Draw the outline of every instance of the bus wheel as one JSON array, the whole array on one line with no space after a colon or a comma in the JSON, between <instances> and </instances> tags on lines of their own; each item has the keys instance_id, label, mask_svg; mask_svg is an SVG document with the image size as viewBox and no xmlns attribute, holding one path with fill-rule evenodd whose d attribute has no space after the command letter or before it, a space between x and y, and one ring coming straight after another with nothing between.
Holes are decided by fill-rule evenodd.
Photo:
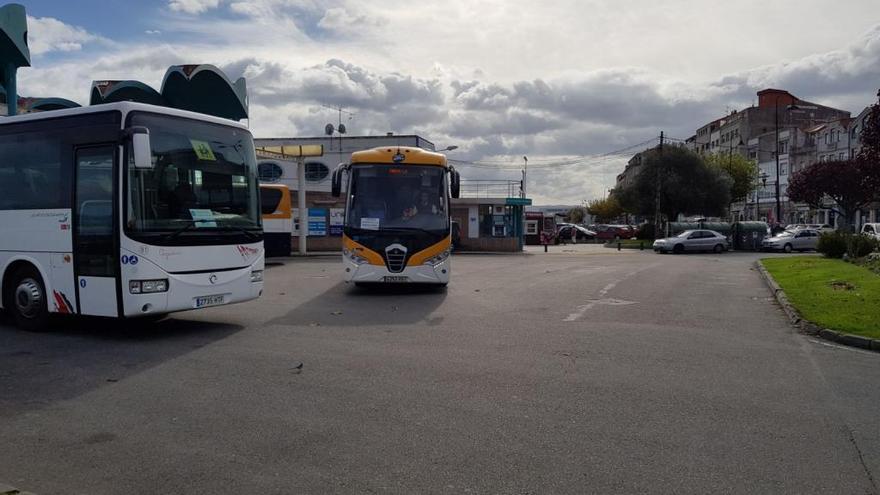
<instances>
[{"instance_id":1,"label":"bus wheel","mask_svg":"<svg viewBox=\"0 0 880 495\"><path fill-rule=\"evenodd\" d=\"M9 308L18 327L29 331L40 331L46 329L49 317L45 287L38 272L33 267L23 267L16 271L12 278L9 297Z\"/></svg>"}]
</instances>

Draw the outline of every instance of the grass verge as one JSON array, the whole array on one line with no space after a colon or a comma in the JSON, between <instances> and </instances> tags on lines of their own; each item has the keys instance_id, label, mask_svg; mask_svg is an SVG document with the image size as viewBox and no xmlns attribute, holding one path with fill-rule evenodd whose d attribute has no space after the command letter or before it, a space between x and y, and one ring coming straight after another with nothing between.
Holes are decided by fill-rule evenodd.
<instances>
[{"instance_id":1,"label":"grass verge","mask_svg":"<svg viewBox=\"0 0 880 495\"><path fill-rule=\"evenodd\" d=\"M619 241L615 240L610 240L605 242L605 247L613 248L617 249L618 242L620 243L622 249L640 249L640 244L643 244L646 251L652 249L653 244L653 240L624 239Z\"/></svg>"},{"instance_id":2,"label":"grass verge","mask_svg":"<svg viewBox=\"0 0 880 495\"><path fill-rule=\"evenodd\" d=\"M785 292L789 300L804 318L822 327L834 330L876 339L880 339L880 276L865 268L842 261L815 256L799 257L763 258L762 263Z\"/></svg>"}]
</instances>

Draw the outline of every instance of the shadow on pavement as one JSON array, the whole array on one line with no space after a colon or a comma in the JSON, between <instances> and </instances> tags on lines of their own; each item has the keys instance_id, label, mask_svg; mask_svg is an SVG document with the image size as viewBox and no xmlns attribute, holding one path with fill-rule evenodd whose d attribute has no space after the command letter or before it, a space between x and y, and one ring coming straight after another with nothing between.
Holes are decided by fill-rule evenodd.
<instances>
[{"instance_id":1,"label":"shadow on pavement","mask_svg":"<svg viewBox=\"0 0 880 495\"><path fill-rule=\"evenodd\" d=\"M447 295L447 290L414 284L376 285L362 288L343 283L339 283L323 293L294 308L285 315L270 321L267 325L346 326L390 325L406 325L424 321L429 324L438 324L442 318L428 318L442 304Z\"/></svg>"},{"instance_id":2,"label":"shadow on pavement","mask_svg":"<svg viewBox=\"0 0 880 495\"><path fill-rule=\"evenodd\" d=\"M4 317L0 323L0 419L49 406L57 402L73 398L113 383L227 337L244 328L236 325L170 318L157 322L87 318L69 318L57 319L48 331L42 333L26 332L13 326Z\"/></svg>"}]
</instances>

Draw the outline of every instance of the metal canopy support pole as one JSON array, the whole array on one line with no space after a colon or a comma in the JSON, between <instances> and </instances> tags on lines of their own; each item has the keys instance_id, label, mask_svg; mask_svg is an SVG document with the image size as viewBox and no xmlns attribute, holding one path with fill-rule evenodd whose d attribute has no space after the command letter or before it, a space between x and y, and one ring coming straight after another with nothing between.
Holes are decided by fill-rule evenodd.
<instances>
[{"instance_id":1,"label":"metal canopy support pole","mask_svg":"<svg viewBox=\"0 0 880 495\"><path fill-rule=\"evenodd\" d=\"M6 85L5 89L7 97L8 116L13 116L17 115L18 98L16 77L17 67L11 63L7 63L3 69Z\"/></svg>"},{"instance_id":2,"label":"metal canopy support pole","mask_svg":"<svg viewBox=\"0 0 880 495\"><path fill-rule=\"evenodd\" d=\"M297 160L298 206L299 212L299 228L298 251L300 255L307 255L308 216L308 212L306 208L305 162L303 157L298 157Z\"/></svg>"}]
</instances>

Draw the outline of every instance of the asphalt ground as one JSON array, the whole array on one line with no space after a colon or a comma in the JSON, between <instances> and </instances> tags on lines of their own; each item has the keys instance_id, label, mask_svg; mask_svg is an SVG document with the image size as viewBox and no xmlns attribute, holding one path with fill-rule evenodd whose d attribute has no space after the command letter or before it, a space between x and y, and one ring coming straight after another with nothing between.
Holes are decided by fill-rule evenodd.
<instances>
[{"instance_id":1,"label":"asphalt ground","mask_svg":"<svg viewBox=\"0 0 880 495\"><path fill-rule=\"evenodd\" d=\"M265 297L247 304L179 314L156 325L98 320L61 320L49 333L33 334L0 324L0 482L37 494L268 493L877 493L880 470L880 354L833 345L797 333L775 303L752 263L760 256L748 253L673 255L567 246L524 255L455 257L451 284L444 292L396 286L383 290L359 290L341 283L341 262L336 258L295 259L267 269Z\"/></svg>"}]
</instances>

